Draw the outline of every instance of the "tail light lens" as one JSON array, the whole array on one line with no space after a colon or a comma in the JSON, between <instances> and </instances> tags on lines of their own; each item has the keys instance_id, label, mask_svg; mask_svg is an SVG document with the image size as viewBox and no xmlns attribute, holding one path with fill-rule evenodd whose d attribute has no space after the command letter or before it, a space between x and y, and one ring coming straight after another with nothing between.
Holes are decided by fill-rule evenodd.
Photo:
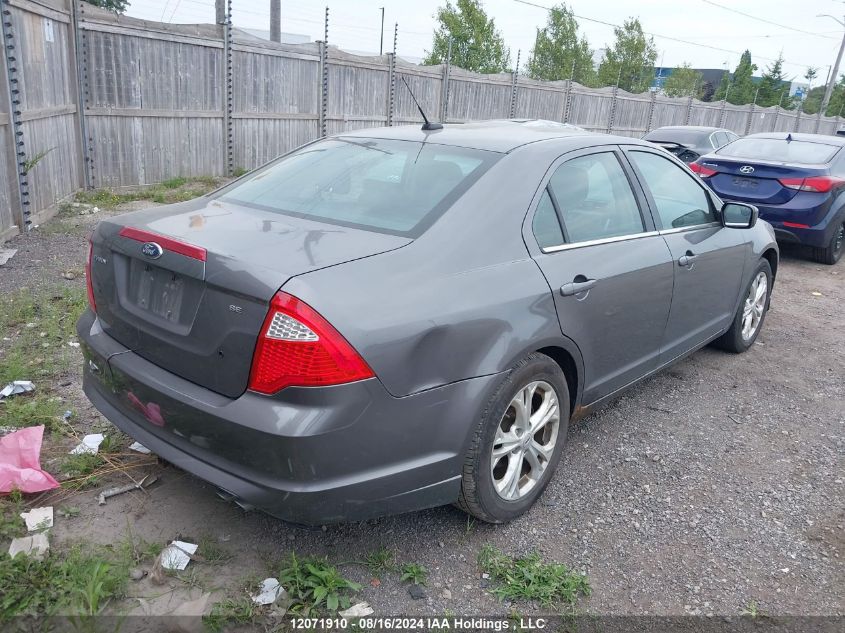
<instances>
[{"instance_id":1,"label":"tail light lens","mask_svg":"<svg viewBox=\"0 0 845 633\"><path fill-rule=\"evenodd\" d=\"M697 174L702 178L707 178L716 174L717 172L716 170L706 167L699 163L693 161L689 166L692 171Z\"/></svg>"},{"instance_id":2,"label":"tail light lens","mask_svg":"<svg viewBox=\"0 0 845 633\"><path fill-rule=\"evenodd\" d=\"M96 305L93 291L92 270L93 244L90 236L89 235L88 244L88 252L85 269L86 285L88 302L91 309L96 314Z\"/></svg>"},{"instance_id":3,"label":"tail light lens","mask_svg":"<svg viewBox=\"0 0 845 633\"><path fill-rule=\"evenodd\" d=\"M355 350L332 325L311 307L296 297L280 291L273 298L255 349L249 381L249 390L269 395L289 386L322 386L346 383L374 377L373 371Z\"/></svg>"},{"instance_id":4,"label":"tail light lens","mask_svg":"<svg viewBox=\"0 0 845 633\"><path fill-rule=\"evenodd\" d=\"M804 178L787 178L779 179L780 184L787 188L799 191L815 192L824 193L828 192L834 187L845 183L843 179L827 176L815 176Z\"/></svg>"}]
</instances>

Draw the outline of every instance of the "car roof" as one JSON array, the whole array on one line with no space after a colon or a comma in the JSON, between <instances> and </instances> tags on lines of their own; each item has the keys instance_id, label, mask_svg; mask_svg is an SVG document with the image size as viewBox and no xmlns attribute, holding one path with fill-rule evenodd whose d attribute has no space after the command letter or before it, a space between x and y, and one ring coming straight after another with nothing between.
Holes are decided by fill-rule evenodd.
<instances>
[{"instance_id":1,"label":"car roof","mask_svg":"<svg viewBox=\"0 0 845 633\"><path fill-rule=\"evenodd\" d=\"M788 135L792 140L806 142L812 142L838 146L845 146L845 137L839 136L804 133L793 133L780 132L776 133L757 133L749 135L743 138L749 139L760 138L786 140Z\"/></svg>"},{"instance_id":2,"label":"car roof","mask_svg":"<svg viewBox=\"0 0 845 633\"><path fill-rule=\"evenodd\" d=\"M573 139L573 145L586 147L596 144L607 144L615 142L630 144L646 144L632 138L615 136L596 132L591 132L567 124L537 119L508 119L444 124L443 129L434 131L423 131L420 125L410 125L364 129L340 133L335 136L345 137L374 138L425 142L506 153L526 144L553 139Z\"/></svg>"}]
</instances>

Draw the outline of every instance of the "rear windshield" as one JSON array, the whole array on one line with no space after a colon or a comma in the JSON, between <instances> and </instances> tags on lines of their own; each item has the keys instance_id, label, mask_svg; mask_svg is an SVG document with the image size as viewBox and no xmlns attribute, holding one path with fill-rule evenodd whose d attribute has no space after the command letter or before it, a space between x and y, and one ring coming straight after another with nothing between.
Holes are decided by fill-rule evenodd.
<instances>
[{"instance_id":1,"label":"rear windshield","mask_svg":"<svg viewBox=\"0 0 845 633\"><path fill-rule=\"evenodd\" d=\"M644 140L655 142L670 142L688 145L695 145L700 143L710 135L710 132L706 132L685 130L662 130L658 129L647 134L644 138Z\"/></svg>"},{"instance_id":2,"label":"rear windshield","mask_svg":"<svg viewBox=\"0 0 845 633\"><path fill-rule=\"evenodd\" d=\"M222 193L223 200L264 210L338 224L413 237L419 235L485 172L501 155L497 153L418 142L347 137L331 139L308 145L278 160Z\"/></svg>"},{"instance_id":3,"label":"rear windshield","mask_svg":"<svg viewBox=\"0 0 845 633\"><path fill-rule=\"evenodd\" d=\"M839 146L822 143L792 140L765 138L743 138L736 141L716 151L718 155L727 157L755 159L787 163L812 164L820 164L829 162L840 148Z\"/></svg>"}]
</instances>

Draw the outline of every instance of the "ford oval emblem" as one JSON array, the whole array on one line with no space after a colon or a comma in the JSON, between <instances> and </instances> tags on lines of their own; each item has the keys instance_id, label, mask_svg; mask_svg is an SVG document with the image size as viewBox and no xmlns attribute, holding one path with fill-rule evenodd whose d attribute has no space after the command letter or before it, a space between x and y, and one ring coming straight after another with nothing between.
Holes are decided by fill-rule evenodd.
<instances>
[{"instance_id":1,"label":"ford oval emblem","mask_svg":"<svg viewBox=\"0 0 845 633\"><path fill-rule=\"evenodd\" d=\"M754 172L755 170L753 166L747 165L740 168L739 171L744 174L750 174Z\"/></svg>"},{"instance_id":2,"label":"ford oval emblem","mask_svg":"<svg viewBox=\"0 0 845 633\"><path fill-rule=\"evenodd\" d=\"M158 243L152 242L147 242L142 245L141 249L141 253L145 256L152 259L158 259L163 253L163 249Z\"/></svg>"}]
</instances>

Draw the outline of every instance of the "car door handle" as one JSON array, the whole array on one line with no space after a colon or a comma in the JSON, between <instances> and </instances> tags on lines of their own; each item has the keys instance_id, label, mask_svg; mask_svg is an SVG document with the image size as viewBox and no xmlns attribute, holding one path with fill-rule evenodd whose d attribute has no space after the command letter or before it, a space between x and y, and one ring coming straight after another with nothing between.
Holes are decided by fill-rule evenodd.
<instances>
[{"instance_id":1,"label":"car door handle","mask_svg":"<svg viewBox=\"0 0 845 633\"><path fill-rule=\"evenodd\" d=\"M586 279L583 281L575 281L565 284L560 289L561 296L571 296L579 294L589 290L594 287L597 282L597 279Z\"/></svg>"},{"instance_id":2,"label":"car door handle","mask_svg":"<svg viewBox=\"0 0 845 633\"><path fill-rule=\"evenodd\" d=\"M694 263L698 256L693 253L689 251L685 255L681 256L678 260L678 265L685 267L690 267Z\"/></svg>"}]
</instances>

